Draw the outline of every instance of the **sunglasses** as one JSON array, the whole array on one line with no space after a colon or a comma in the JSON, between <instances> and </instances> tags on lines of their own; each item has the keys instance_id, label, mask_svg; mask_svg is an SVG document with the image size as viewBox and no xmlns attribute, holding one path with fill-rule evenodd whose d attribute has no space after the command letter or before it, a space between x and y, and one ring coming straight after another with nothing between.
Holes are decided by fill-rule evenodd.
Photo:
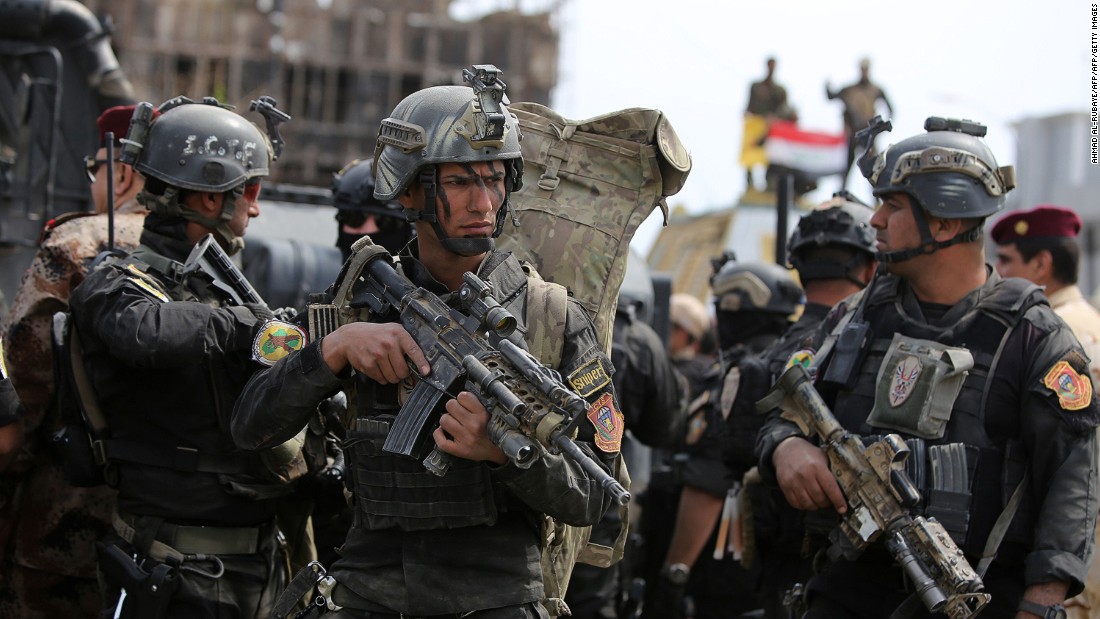
<instances>
[{"instance_id":1,"label":"sunglasses","mask_svg":"<svg viewBox=\"0 0 1100 619\"><path fill-rule=\"evenodd\" d=\"M84 166L87 178L90 183L94 183L99 167L108 162L106 159L99 159L92 156L84 156L83 159Z\"/></svg>"}]
</instances>

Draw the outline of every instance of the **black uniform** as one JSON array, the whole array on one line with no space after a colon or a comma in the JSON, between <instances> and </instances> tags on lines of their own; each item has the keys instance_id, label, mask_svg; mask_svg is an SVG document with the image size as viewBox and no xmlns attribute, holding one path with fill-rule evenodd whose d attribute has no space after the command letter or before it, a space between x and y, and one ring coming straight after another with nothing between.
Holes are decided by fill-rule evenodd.
<instances>
[{"instance_id":1,"label":"black uniform","mask_svg":"<svg viewBox=\"0 0 1100 619\"><path fill-rule=\"evenodd\" d=\"M626 422L628 433L624 438L623 451L634 482L649 472L639 473L636 465L650 467L650 461L630 455L644 449L639 443L652 449L651 458L667 458L669 449L674 448L684 422L683 414L686 383L675 370L660 336L647 324L634 316L633 312L620 308L614 321L612 343L612 361L615 367L613 382ZM637 555L645 549L631 546L623 562L607 569L578 563L575 567L566 597L572 616L578 619L612 616L617 612L613 603L618 593L623 570L628 581L633 577L632 566L641 564L643 557ZM611 508L593 530L592 539L601 545L612 545L621 525L619 511Z\"/></svg>"},{"instance_id":2,"label":"black uniform","mask_svg":"<svg viewBox=\"0 0 1100 619\"><path fill-rule=\"evenodd\" d=\"M112 467L117 474L118 502L116 529L124 539L112 539L127 555L156 556L154 540L186 554L220 555L220 560L186 559L177 574L179 589L172 598L170 616L266 616L285 571L276 555L273 499L259 500L249 493L266 486L258 456L237 450L229 433L229 413L246 380L260 366L250 358L253 338L264 321L246 307L224 307L224 300L197 277L177 282L177 269L191 250L182 219L166 219L150 214L138 249L129 257L108 260L72 292L71 313L85 351L85 364L111 432ZM226 572L219 578L208 577L222 569Z\"/></svg>"},{"instance_id":3,"label":"black uniform","mask_svg":"<svg viewBox=\"0 0 1100 619\"><path fill-rule=\"evenodd\" d=\"M1098 503L1096 488L1096 428L1100 411L1088 379L1087 359L1067 326L1054 315L1037 288L1020 279L1002 279L988 267L988 281L951 307L919 303L903 279L882 275L873 285L863 314L872 336L853 388L847 391L822 382L835 353L818 370L818 387L843 428L867 436L891 432L868 424L880 367L894 333L969 349L975 361L955 400L942 438L924 438L927 447L963 443L970 465L969 518L953 521L963 526L948 529L974 566L996 518L1026 473L1025 495L984 582L993 599L985 613L995 617L1013 616L1025 585L1052 580L1069 582L1069 596L1080 591L1086 573ZM874 545L856 561L829 562L810 582L810 617L885 617L907 596L899 569L879 545ZM761 472L773 479L772 454L780 440L799 433L794 425L772 415L758 442ZM851 300L839 305L816 336L819 345L844 313L854 310ZM924 513L946 512L923 486ZM901 377L885 377L895 395L906 389ZM913 440L915 432L898 432L904 438ZM916 616L927 616L922 606Z\"/></svg>"},{"instance_id":4,"label":"black uniform","mask_svg":"<svg viewBox=\"0 0 1100 619\"><path fill-rule=\"evenodd\" d=\"M426 616L510 608L513 617L545 612L537 603L543 598L539 526L544 513L572 525L595 524L611 503L611 497L577 465L563 457L546 454L525 471L510 463L498 466L455 458L447 475L440 478L426 471L418 460L385 454L381 448L397 410L400 385L380 385L361 375L333 375L320 354L321 339L288 356L250 380L233 415L233 435L247 449L270 445L298 432L323 398L343 387L355 416L344 445L348 466L348 485L354 495L355 521L341 550L342 558L328 570L339 583L332 595L347 616L362 616L364 612ZM608 380L597 388L579 391L590 403L611 396L610 365L599 348L591 320L580 305L569 299L560 370L564 377L594 371ZM520 320L525 316L527 278L512 255L493 251L481 265L478 275L492 285L496 298ZM457 295L449 292L411 255L402 258L402 269L409 279L459 308ZM582 422L578 440L583 449L596 453L609 468L617 454L593 447L594 425ZM384 315L377 320L390 323L394 317Z\"/></svg>"}]
</instances>

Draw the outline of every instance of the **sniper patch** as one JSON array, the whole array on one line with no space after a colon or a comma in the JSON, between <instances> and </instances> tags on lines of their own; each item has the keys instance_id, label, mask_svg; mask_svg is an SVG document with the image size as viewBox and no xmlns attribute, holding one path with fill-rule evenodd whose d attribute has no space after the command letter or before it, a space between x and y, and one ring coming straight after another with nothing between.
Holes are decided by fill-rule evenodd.
<instances>
[{"instance_id":1,"label":"sniper patch","mask_svg":"<svg viewBox=\"0 0 1100 619\"><path fill-rule=\"evenodd\" d=\"M610 376L599 357L595 357L588 362L584 364L568 376L568 381L575 392L586 398L612 382Z\"/></svg>"},{"instance_id":2,"label":"sniper patch","mask_svg":"<svg viewBox=\"0 0 1100 619\"><path fill-rule=\"evenodd\" d=\"M587 417L595 429L595 445L604 452L613 453L620 451L622 438L625 427L624 415L616 409L612 394L606 392L595 402L588 409Z\"/></svg>"},{"instance_id":3,"label":"sniper patch","mask_svg":"<svg viewBox=\"0 0 1100 619\"><path fill-rule=\"evenodd\" d=\"M302 329L290 323L276 320L266 322L255 338L252 347L252 359L266 366L271 366L292 352L302 349L305 343L305 334Z\"/></svg>"},{"instance_id":4,"label":"sniper patch","mask_svg":"<svg viewBox=\"0 0 1100 619\"><path fill-rule=\"evenodd\" d=\"M1089 406L1092 400L1093 390L1091 379L1079 373L1065 360L1060 360L1049 370L1042 381L1045 386L1057 395L1060 406L1066 410L1074 411L1081 410Z\"/></svg>"}]
</instances>

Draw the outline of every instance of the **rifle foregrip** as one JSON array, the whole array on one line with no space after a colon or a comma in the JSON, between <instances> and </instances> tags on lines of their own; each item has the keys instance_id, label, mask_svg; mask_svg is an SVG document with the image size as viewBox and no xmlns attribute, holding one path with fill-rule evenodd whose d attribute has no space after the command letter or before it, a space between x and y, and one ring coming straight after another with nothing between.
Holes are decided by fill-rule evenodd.
<instances>
[{"instance_id":1,"label":"rifle foregrip","mask_svg":"<svg viewBox=\"0 0 1100 619\"><path fill-rule=\"evenodd\" d=\"M618 505L626 505L632 496L618 481L599 466L592 458L587 455L567 436L560 435L554 439L555 446L565 455L582 467L582 469L595 479L601 486L612 495Z\"/></svg>"}]
</instances>

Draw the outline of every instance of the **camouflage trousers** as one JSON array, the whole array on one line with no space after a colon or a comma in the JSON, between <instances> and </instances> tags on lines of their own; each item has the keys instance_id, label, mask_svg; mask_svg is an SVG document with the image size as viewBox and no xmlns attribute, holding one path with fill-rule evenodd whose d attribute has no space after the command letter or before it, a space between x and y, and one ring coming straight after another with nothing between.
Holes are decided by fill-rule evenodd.
<instances>
[{"instance_id":1,"label":"camouflage trousers","mask_svg":"<svg viewBox=\"0 0 1100 619\"><path fill-rule=\"evenodd\" d=\"M7 579L0 588L0 617L30 619L95 618L103 604L98 583L95 579L80 578L42 571L18 565L6 569Z\"/></svg>"}]
</instances>

